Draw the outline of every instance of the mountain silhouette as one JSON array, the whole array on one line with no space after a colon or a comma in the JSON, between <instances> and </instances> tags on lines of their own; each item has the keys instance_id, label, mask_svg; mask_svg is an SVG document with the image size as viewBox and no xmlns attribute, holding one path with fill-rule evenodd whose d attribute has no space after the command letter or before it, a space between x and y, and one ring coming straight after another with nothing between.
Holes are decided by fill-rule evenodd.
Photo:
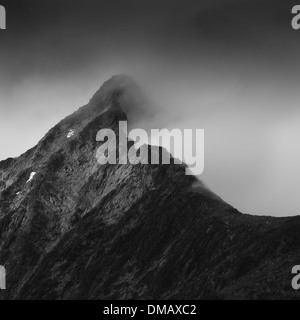
<instances>
[{"instance_id":1,"label":"mountain silhouette","mask_svg":"<svg viewBox=\"0 0 300 320\"><path fill-rule=\"evenodd\" d=\"M52 128L36 146L17 158L11 158L0 162L0 265L5 266L7 274L7 290L0 290L0 299L297 299L297 293L291 288L291 268L300 262L300 217L286 218L261 217L242 214L205 187L203 183L194 177L185 175L185 165L165 164L151 165L99 165L95 155L100 142L96 141L97 132L104 128L110 128L118 134L118 125L121 120L137 121L142 117L150 117L152 113L137 85L128 76L116 76L106 82L87 104ZM157 152L167 152L157 147Z\"/></svg>"}]
</instances>

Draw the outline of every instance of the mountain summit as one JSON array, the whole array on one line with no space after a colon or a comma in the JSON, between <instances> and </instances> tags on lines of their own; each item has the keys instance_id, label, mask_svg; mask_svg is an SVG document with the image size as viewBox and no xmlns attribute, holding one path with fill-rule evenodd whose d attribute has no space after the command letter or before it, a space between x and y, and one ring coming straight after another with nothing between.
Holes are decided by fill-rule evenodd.
<instances>
[{"instance_id":1,"label":"mountain summit","mask_svg":"<svg viewBox=\"0 0 300 320\"><path fill-rule=\"evenodd\" d=\"M0 162L0 265L5 266L7 274L7 290L0 291L0 299L254 299L259 298L272 299L297 297L290 284L292 267L299 263L300 238L299 234L300 218L272 218L243 215L208 190L194 176L185 176L185 165L98 165L95 155L98 144L96 140L97 132L103 128L110 128L117 133L119 120L136 119L152 112L134 81L127 76L117 76L106 82L87 104L52 128L36 146L19 157Z\"/></svg>"}]
</instances>

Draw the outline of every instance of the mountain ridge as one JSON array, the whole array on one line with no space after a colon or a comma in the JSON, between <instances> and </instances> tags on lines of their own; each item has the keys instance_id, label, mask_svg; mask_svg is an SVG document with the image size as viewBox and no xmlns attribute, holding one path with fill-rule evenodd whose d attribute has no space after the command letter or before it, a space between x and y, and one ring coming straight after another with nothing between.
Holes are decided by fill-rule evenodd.
<instances>
[{"instance_id":1,"label":"mountain ridge","mask_svg":"<svg viewBox=\"0 0 300 320\"><path fill-rule=\"evenodd\" d=\"M185 175L185 165L176 165L171 161L171 165L99 165L96 160L95 152L100 143L96 141L97 132L103 128L110 128L118 134L118 121L129 119L127 113L133 113L132 120L152 113L145 104L139 115L134 115L142 98L131 79L125 76L117 76L106 82L91 99L89 103L61 121L46 134L37 145L19 157L0 161L0 265L5 265L7 272L7 290L0 292L0 299L259 299L298 299L297 294L291 287L291 268L297 264L300 251L299 217L287 218L258 217L242 214L207 189L203 183L194 177ZM132 91L133 99L127 94ZM163 153L163 148L155 151Z\"/></svg>"}]
</instances>

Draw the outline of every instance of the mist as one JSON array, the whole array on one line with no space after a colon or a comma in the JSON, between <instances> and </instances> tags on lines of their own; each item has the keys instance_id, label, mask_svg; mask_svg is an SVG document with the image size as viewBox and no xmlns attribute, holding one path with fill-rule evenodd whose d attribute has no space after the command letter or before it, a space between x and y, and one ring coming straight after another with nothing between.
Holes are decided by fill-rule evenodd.
<instances>
[{"instance_id":1,"label":"mist","mask_svg":"<svg viewBox=\"0 0 300 320\"><path fill-rule=\"evenodd\" d=\"M158 108L160 123L164 123L166 128L205 129L205 171L199 178L224 200L245 213L282 216L299 214L300 206L298 187L300 180L298 137L300 120L299 66L298 59L300 52L299 33L291 28L291 11L294 1L265 0L248 2L239 0L193 1L133 1L63 1L11 0L2 2L7 12L7 30L0 33L0 159L17 156L34 146L48 130L63 118L88 102L104 81L116 74L130 74Z\"/></svg>"}]
</instances>

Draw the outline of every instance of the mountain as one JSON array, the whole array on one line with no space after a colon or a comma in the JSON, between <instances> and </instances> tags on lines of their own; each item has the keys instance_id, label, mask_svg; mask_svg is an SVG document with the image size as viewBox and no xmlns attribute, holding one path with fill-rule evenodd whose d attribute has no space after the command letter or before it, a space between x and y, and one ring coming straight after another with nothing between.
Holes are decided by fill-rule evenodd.
<instances>
[{"instance_id":1,"label":"mountain","mask_svg":"<svg viewBox=\"0 0 300 320\"><path fill-rule=\"evenodd\" d=\"M141 117L152 115L143 100L143 96L131 78L124 76L116 76L106 82L87 104L52 128L36 146L19 157L0 162L0 264L7 268L7 290L0 290L0 299L295 299L300 296L291 287L292 267L300 263L300 217L284 218L260 217L242 214L207 189L204 184L192 176L185 175L185 165L175 165L173 160L170 165L98 165L95 154L100 142L96 141L97 131L109 127L117 133L120 120L138 121ZM157 152L167 152L159 148Z\"/></svg>"}]
</instances>

